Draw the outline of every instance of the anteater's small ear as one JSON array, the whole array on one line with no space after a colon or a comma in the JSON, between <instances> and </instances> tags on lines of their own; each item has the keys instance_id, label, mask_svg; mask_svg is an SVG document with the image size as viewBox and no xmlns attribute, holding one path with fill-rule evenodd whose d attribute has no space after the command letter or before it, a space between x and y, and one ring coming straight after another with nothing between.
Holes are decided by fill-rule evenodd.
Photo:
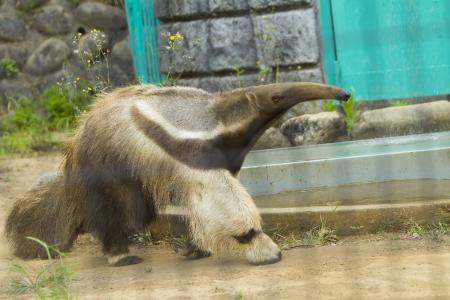
<instances>
[{"instance_id":1,"label":"anteater's small ear","mask_svg":"<svg viewBox=\"0 0 450 300\"><path fill-rule=\"evenodd\" d=\"M247 92L246 91L245 96L249 101L257 101L257 97L255 93L251 92Z\"/></svg>"}]
</instances>

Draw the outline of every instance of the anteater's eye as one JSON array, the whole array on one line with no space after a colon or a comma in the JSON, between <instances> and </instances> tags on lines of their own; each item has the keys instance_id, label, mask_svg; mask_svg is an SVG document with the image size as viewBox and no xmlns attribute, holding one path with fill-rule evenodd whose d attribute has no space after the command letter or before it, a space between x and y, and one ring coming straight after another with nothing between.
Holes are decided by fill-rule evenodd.
<instances>
[{"instance_id":1,"label":"anteater's eye","mask_svg":"<svg viewBox=\"0 0 450 300\"><path fill-rule=\"evenodd\" d=\"M275 103L277 103L281 101L282 100L282 96L280 95L273 95L272 97L272 101Z\"/></svg>"}]
</instances>

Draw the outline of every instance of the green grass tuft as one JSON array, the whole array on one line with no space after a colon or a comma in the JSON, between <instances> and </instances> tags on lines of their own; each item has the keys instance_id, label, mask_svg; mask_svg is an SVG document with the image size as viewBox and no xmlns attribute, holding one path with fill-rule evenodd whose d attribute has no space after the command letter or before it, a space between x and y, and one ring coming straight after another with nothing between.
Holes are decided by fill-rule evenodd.
<instances>
[{"instance_id":1,"label":"green grass tuft","mask_svg":"<svg viewBox=\"0 0 450 300\"><path fill-rule=\"evenodd\" d=\"M7 78L15 76L19 71L19 69L15 60L14 59L6 58L2 58L4 59L0 59L0 69L3 71Z\"/></svg>"},{"instance_id":2,"label":"green grass tuft","mask_svg":"<svg viewBox=\"0 0 450 300\"><path fill-rule=\"evenodd\" d=\"M436 242L442 242L446 236L450 235L450 225L446 223L442 222L435 223L433 224L421 225L416 222L412 220L410 222L410 226L406 233L408 237L409 236L413 238L426 240Z\"/></svg>"},{"instance_id":3,"label":"green grass tuft","mask_svg":"<svg viewBox=\"0 0 450 300\"><path fill-rule=\"evenodd\" d=\"M39 244L45 249L48 256L48 263L45 265L37 269L27 268L18 264L13 265L12 270L18 277L12 280L10 288L12 294L16 296L23 295L31 296L37 299L77 299L76 295L71 290L70 285L73 274L68 269L64 262L64 254L55 247L50 246L38 239L30 237L27 238ZM60 258L57 259L53 259L50 252L56 252Z\"/></svg>"}]
</instances>

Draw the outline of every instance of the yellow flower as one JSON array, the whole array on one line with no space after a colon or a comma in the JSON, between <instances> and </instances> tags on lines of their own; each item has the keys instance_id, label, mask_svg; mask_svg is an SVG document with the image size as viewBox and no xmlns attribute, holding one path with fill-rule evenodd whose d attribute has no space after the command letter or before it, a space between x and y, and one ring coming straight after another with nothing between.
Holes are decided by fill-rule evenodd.
<instances>
[{"instance_id":1,"label":"yellow flower","mask_svg":"<svg viewBox=\"0 0 450 300\"><path fill-rule=\"evenodd\" d=\"M182 35L178 32L177 31L176 35L175 35L177 39L181 39L182 37Z\"/></svg>"},{"instance_id":2,"label":"yellow flower","mask_svg":"<svg viewBox=\"0 0 450 300\"><path fill-rule=\"evenodd\" d=\"M174 41L176 37L174 35L170 35L169 39L170 41Z\"/></svg>"}]
</instances>

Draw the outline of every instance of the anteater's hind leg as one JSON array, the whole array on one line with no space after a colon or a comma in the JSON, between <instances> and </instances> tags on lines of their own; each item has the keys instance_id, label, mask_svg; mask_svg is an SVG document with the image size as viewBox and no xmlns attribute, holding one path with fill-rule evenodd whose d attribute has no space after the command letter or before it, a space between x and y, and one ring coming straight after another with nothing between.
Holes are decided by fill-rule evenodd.
<instances>
[{"instance_id":1,"label":"anteater's hind leg","mask_svg":"<svg viewBox=\"0 0 450 300\"><path fill-rule=\"evenodd\" d=\"M116 171L110 173L116 175L116 178L103 177L100 184L91 185L87 206L89 212L88 225L91 230L100 240L103 246L103 252L111 265L120 266L135 264L142 262L142 258L129 254L129 238L132 234L143 231L145 227L154 217L154 208L150 199L146 199L139 182L134 181L122 176L119 179L116 174L123 174L123 172Z\"/></svg>"}]
</instances>

